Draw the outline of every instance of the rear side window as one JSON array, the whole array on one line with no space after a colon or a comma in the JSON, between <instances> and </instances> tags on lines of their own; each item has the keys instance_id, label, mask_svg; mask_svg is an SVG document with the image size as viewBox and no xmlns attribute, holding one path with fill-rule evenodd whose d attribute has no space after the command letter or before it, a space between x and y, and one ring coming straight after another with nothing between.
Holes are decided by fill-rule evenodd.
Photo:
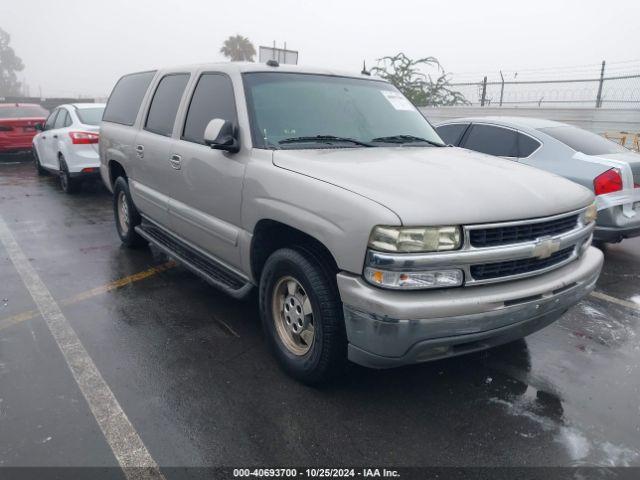
<instances>
[{"instance_id":1,"label":"rear side window","mask_svg":"<svg viewBox=\"0 0 640 480\"><path fill-rule=\"evenodd\" d=\"M66 127L67 126L68 112L64 109L60 109L53 128L57 129Z\"/></svg>"},{"instance_id":2,"label":"rear side window","mask_svg":"<svg viewBox=\"0 0 640 480\"><path fill-rule=\"evenodd\" d=\"M127 125L133 125L137 116L142 101L151 81L155 75L155 71L128 75L121 78L114 88L110 96L104 113L103 120L105 121Z\"/></svg>"},{"instance_id":3,"label":"rear side window","mask_svg":"<svg viewBox=\"0 0 640 480\"><path fill-rule=\"evenodd\" d=\"M524 158L529 156L536 150L540 147L541 143L529 136L518 133L518 143L519 157Z\"/></svg>"},{"instance_id":4,"label":"rear side window","mask_svg":"<svg viewBox=\"0 0 640 480\"><path fill-rule=\"evenodd\" d=\"M517 132L509 129L487 125L473 125L464 145L465 148L491 155L510 157L518 157L518 147Z\"/></svg>"},{"instance_id":5,"label":"rear side window","mask_svg":"<svg viewBox=\"0 0 640 480\"><path fill-rule=\"evenodd\" d=\"M567 145L574 150L589 155L597 155L621 153L628 152L624 147L591 132L576 127L568 126L541 128L539 130Z\"/></svg>"},{"instance_id":6,"label":"rear side window","mask_svg":"<svg viewBox=\"0 0 640 480\"><path fill-rule=\"evenodd\" d=\"M45 130L47 130L52 129L57 115L59 111L60 110L54 110L51 114L47 119L45 125Z\"/></svg>"},{"instance_id":7,"label":"rear side window","mask_svg":"<svg viewBox=\"0 0 640 480\"><path fill-rule=\"evenodd\" d=\"M225 74L203 74L200 78L193 94L186 119L182 138L187 141L204 144L204 132L208 123L213 119L218 118L238 124L233 89L231 80Z\"/></svg>"},{"instance_id":8,"label":"rear side window","mask_svg":"<svg viewBox=\"0 0 640 480\"><path fill-rule=\"evenodd\" d=\"M189 78L189 74L172 74L162 78L157 87L150 106L145 126L145 130L158 134L166 136L170 136L172 132L178 108L187 83Z\"/></svg>"},{"instance_id":9,"label":"rear side window","mask_svg":"<svg viewBox=\"0 0 640 480\"><path fill-rule=\"evenodd\" d=\"M460 141L463 134L467 128L469 124L449 124L447 125L442 125L435 128L437 132L445 144L458 145L459 141Z\"/></svg>"}]
</instances>

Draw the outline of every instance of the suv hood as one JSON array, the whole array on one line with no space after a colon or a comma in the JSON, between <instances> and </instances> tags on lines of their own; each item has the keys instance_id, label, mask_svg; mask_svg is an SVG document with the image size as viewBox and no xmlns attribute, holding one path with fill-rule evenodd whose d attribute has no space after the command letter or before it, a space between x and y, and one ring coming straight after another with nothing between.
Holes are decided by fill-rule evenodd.
<instances>
[{"instance_id":1,"label":"suv hood","mask_svg":"<svg viewBox=\"0 0 640 480\"><path fill-rule=\"evenodd\" d=\"M280 150L274 151L273 161L276 166L321 180L354 192L385 206L397 214L404 225L431 225L468 224L526 219L563 213L581 208L593 201L592 192L564 178L509 160L502 159L455 147L377 147L367 148Z\"/></svg>"}]
</instances>

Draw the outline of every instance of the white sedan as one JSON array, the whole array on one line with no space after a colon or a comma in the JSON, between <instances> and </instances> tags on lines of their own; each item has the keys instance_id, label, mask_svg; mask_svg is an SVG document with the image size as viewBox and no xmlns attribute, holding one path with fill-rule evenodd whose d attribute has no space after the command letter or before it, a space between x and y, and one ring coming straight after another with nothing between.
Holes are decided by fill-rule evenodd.
<instances>
[{"instance_id":1,"label":"white sedan","mask_svg":"<svg viewBox=\"0 0 640 480\"><path fill-rule=\"evenodd\" d=\"M75 193L79 191L83 180L98 179L100 162L98 153L99 127L105 105L94 103L82 103L61 105L50 114L44 125L37 126L40 131L33 139L33 152L35 164L39 174L53 173L59 175L61 188L67 193Z\"/></svg>"}]
</instances>

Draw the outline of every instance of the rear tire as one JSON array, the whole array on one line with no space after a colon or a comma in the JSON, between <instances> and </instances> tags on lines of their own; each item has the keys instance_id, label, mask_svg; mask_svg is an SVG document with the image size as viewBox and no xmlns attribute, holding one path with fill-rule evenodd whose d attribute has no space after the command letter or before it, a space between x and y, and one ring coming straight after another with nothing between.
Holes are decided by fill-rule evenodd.
<instances>
[{"instance_id":1,"label":"rear tire","mask_svg":"<svg viewBox=\"0 0 640 480\"><path fill-rule=\"evenodd\" d=\"M149 243L135 231L135 227L140 225L142 219L131 198L128 182L123 177L119 177L115 182L113 192L113 205L116 228L121 241L127 248L137 248L145 246Z\"/></svg>"},{"instance_id":2,"label":"rear tire","mask_svg":"<svg viewBox=\"0 0 640 480\"><path fill-rule=\"evenodd\" d=\"M266 338L280 366L291 376L304 383L312 385L323 383L342 373L347 362L347 341L342 306L331 261L320 249L311 246L278 249L267 260L260 279L260 312Z\"/></svg>"},{"instance_id":3,"label":"rear tire","mask_svg":"<svg viewBox=\"0 0 640 480\"><path fill-rule=\"evenodd\" d=\"M78 180L71 177L63 155L60 155L59 160L59 171L60 185L63 191L68 194L74 194L79 192L81 188L81 184Z\"/></svg>"},{"instance_id":4,"label":"rear tire","mask_svg":"<svg viewBox=\"0 0 640 480\"><path fill-rule=\"evenodd\" d=\"M39 176L43 176L48 175L48 171L42 167L41 163L40 162L39 157L35 148L33 148L32 151L32 155L33 157L36 170Z\"/></svg>"}]
</instances>

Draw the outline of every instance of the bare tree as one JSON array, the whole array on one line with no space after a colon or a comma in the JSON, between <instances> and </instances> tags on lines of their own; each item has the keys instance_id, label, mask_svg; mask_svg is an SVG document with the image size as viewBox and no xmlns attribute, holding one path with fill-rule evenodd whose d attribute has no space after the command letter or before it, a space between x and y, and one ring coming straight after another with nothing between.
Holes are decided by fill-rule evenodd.
<instances>
[{"instance_id":1,"label":"bare tree","mask_svg":"<svg viewBox=\"0 0 640 480\"><path fill-rule=\"evenodd\" d=\"M24 69L24 65L22 61L15 53L13 49L9 46L10 42L10 35L0 27L0 96L16 96L20 94L21 83L18 81L16 73Z\"/></svg>"},{"instance_id":2,"label":"bare tree","mask_svg":"<svg viewBox=\"0 0 640 480\"><path fill-rule=\"evenodd\" d=\"M435 57L426 57L415 60L409 58L401 52L393 56L386 56L378 59L378 65L370 70L375 74L387 80L395 86L413 103L419 106L447 106L465 104L469 104L463 94L451 88L449 76ZM422 72L421 67L437 67L438 76L434 79L430 74Z\"/></svg>"},{"instance_id":3,"label":"bare tree","mask_svg":"<svg viewBox=\"0 0 640 480\"><path fill-rule=\"evenodd\" d=\"M238 34L239 35L231 36L225 40L220 50L221 53L232 61L253 61L256 54L255 48L249 39Z\"/></svg>"}]
</instances>

